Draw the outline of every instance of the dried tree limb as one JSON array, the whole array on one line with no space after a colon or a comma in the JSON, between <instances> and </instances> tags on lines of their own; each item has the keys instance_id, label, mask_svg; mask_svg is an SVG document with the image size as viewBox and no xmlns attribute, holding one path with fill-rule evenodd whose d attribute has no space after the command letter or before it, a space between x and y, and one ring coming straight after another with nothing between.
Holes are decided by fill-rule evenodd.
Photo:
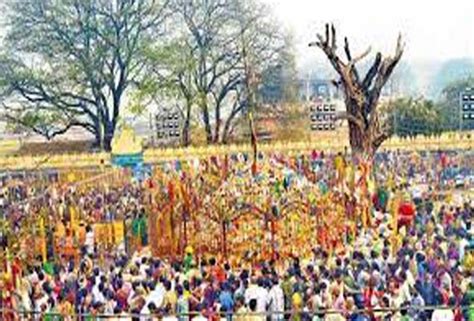
<instances>
[{"instance_id":1,"label":"dried tree limb","mask_svg":"<svg viewBox=\"0 0 474 321\"><path fill-rule=\"evenodd\" d=\"M383 60L379 71L375 80L374 88L372 89L373 93L379 93L391 75L395 67L398 63L403 53L404 49L404 43L400 34L397 40L397 44L395 54L393 57L387 57Z\"/></svg>"},{"instance_id":2,"label":"dried tree limb","mask_svg":"<svg viewBox=\"0 0 474 321\"><path fill-rule=\"evenodd\" d=\"M379 51L376 55L374 62L367 73L362 82L362 88L366 88L370 87L375 76L376 76L382 61L382 55Z\"/></svg>"},{"instance_id":3,"label":"dried tree limb","mask_svg":"<svg viewBox=\"0 0 474 321\"><path fill-rule=\"evenodd\" d=\"M371 47L369 46L366 50L359 55L352 59L350 65L355 66L355 64L356 64L365 58L371 51ZM355 71L355 68L354 69Z\"/></svg>"},{"instance_id":4,"label":"dried tree limb","mask_svg":"<svg viewBox=\"0 0 474 321\"><path fill-rule=\"evenodd\" d=\"M348 39L346 36L344 39L344 51L345 51L349 66L355 81L358 82L359 82L359 75L357 69L353 67L355 67L355 63L353 63L352 55L350 49Z\"/></svg>"},{"instance_id":5,"label":"dried tree limb","mask_svg":"<svg viewBox=\"0 0 474 321\"><path fill-rule=\"evenodd\" d=\"M329 34L329 24L326 24L325 27L325 46L328 46L329 44L330 35Z\"/></svg>"},{"instance_id":6,"label":"dried tree limb","mask_svg":"<svg viewBox=\"0 0 474 321\"><path fill-rule=\"evenodd\" d=\"M356 64L362 60L369 54L371 50L370 46L363 52L359 55L354 58L352 55L349 44L348 38L346 36L344 39L344 51L345 51L348 62L348 64L351 69L356 81L359 83L360 79L357 69L355 67Z\"/></svg>"},{"instance_id":7,"label":"dried tree limb","mask_svg":"<svg viewBox=\"0 0 474 321\"><path fill-rule=\"evenodd\" d=\"M335 52L337 50L336 35L336 31L334 25L335 24L331 24L331 34L332 44L331 46L333 51Z\"/></svg>"}]
</instances>

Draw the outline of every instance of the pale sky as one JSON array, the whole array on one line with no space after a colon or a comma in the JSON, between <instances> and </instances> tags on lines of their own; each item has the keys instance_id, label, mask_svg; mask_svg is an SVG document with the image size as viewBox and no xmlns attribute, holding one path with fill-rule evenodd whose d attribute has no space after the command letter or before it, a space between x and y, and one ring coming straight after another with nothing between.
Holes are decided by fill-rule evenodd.
<instances>
[{"instance_id":1,"label":"pale sky","mask_svg":"<svg viewBox=\"0 0 474 321\"><path fill-rule=\"evenodd\" d=\"M339 40L343 41L343 36L348 36L355 50L363 51L371 44L373 51L382 50L386 53L393 53L398 33L401 32L406 42L405 58L409 61L432 60L444 60L452 58L467 57L474 58L474 0L323 0L263 0L270 4L276 14L285 25L293 31L297 43L299 63L310 60L323 58L321 54L314 49L307 48L307 43L314 40L316 31L324 31L324 22L334 22L339 33ZM338 47L342 48L342 42Z\"/></svg>"}]
</instances>

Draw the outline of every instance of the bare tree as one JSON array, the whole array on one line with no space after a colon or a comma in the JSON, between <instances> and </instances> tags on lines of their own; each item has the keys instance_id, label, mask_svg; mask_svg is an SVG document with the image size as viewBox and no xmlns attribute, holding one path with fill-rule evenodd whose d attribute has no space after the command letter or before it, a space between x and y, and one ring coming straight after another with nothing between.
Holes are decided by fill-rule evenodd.
<instances>
[{"instance_id":1,"label":"bare tree","mask_svg":"<svg viewBox=\"0 0 474 321\"><path fill-rule=\"evenodd\" d=\"M334 25L325 24L325 35L317 34L317 41L310 43L309 46L316 46L322 50L339 76L339 80L334 83L341 88L344 94L346 109L346 115L349 126L349 137L352 150L355 155L371 158L375 153L377 149L390 135L391 129L388 122L383 122L378 111L378 104L383 88L403 54L404 45L400 34L398 38L395 55L383 58L381 52L377 53L373 63L363 78L355 65L370 53L370 48L355 57L351 52L348 39L344 38L344 50L346 59L342 59L337 52L337 46L336 31Z\"/></svg>"},{"instance_id":2,"label":"bare tree","mask_svg":"<svg viewBox=\"0 0 474 321\"><path fill-rule=\"evenodd\" d=\"M192 58L194 62L192 70L188 70L193 81L186 83L194 88L188 88L187 92L195 92L194 104L197 108L206 133L206 138L208 143L226 142L235 120L250 104L249 85L259 72L259 68L263 68L274 61L274 56L278 54L281 35L273 21L268 18L268 11L264 10L258 3L253 1L217 0L185 1L178 0L176 7L177 14L182 23L183 32L186 37L186 47L190 51L187 56Z\"/></svg>"}]
</instances>

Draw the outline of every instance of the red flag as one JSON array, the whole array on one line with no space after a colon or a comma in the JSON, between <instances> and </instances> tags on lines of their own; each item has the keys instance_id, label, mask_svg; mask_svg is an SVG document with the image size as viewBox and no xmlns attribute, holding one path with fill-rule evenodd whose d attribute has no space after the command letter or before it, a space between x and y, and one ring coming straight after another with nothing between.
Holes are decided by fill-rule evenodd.
<instances>
[{"instance_id":1,"label":"red flag","mask_svg":"<svg viewBox=\"0 0 474 321\"><path fill-rule=\"evenodd\" d=\"M174 201L174 195L175 197L174 189L174 185L172 181L169 181L168 186L168 195L170 203L171 205Z\"/></svg>"}]
</instances>

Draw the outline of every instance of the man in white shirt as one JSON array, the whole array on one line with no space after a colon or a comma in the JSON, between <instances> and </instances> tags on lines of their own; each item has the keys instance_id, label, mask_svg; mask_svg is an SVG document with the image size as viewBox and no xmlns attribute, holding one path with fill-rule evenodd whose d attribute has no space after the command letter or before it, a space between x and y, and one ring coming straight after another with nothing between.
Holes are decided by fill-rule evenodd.
<instances>
[{"instance_id":1,"label":"man in white shirt","mask_svg":"<svg viewBox=\"0 0 474 321\"><path fill-rule=\"evenodd\" d=\"M103 294L104 289L104 285L99 283L93 286L92 291L93 301L96 302L105 303L105 298Z\"/></svg>"},{"instance_id":2,"label":"man in white shirt","mask_svg":"<svg viewBox=\"0 0 474 321\"><path fill-rule=\"evenodd\" d=\"M462 262L465 256L467 246L469 245L469 241L465 238L462 238L460 242L459 243L459 253L460 261Z\"/></svg>"},{"instance_id":3,"label":"man in white shirt","mask_svg":"<svg viewBox=\"0 0 474 321\"><path fill-rule=\"evenodd\" d=\"M399 276L402 280L402 284L399 290L399 299L401 303L407 302L411 302L412 300L411 294L410 291L410 285L407 276L406 271L402 271Z\"/></svg>"},{"instance_id":4,"label":"man in white shirt","mask_svg":"<svg viewBox=\"0 0 474 321\"><path fill-rule=\"evenodd\" d=\"M146 302L145 306L146 306L150 303L154 303L154 304L157 308L161 308L162 304L163 304L164 296L166 291L162 283L160 282L158 283L157 283L154 290L150 292L146 298Z\"/></svg>"},{"instance_id":5,"label":"man in white shirt","mask_svg":"<svg viewBox=\"0 0 474 321\"><path fill-rule=\"evenodd\" d=\"M285 315L274 313L276 312L280 312L284 311L284 294L279 282L278 278L273 279L273 285L268 295L268 308L271 315L271 321L282 321Z\"/></svg>"},{"instance_id":6,"label":"man in white shirt","mask_svg":"<svg viewBox=\"0 0 474 321\"><path fill-rule=\"evenodd\" d=\"M258 283L254 280L253 279L251 283L245 292L245 303L248 305L250 302L250 300L254 299L257 301L257 305L256 310L258 313L262 313L266 312L266 305L268 301L268 292L263 286L263 280L259 278Z\"/></svg>"}]
</instances>

